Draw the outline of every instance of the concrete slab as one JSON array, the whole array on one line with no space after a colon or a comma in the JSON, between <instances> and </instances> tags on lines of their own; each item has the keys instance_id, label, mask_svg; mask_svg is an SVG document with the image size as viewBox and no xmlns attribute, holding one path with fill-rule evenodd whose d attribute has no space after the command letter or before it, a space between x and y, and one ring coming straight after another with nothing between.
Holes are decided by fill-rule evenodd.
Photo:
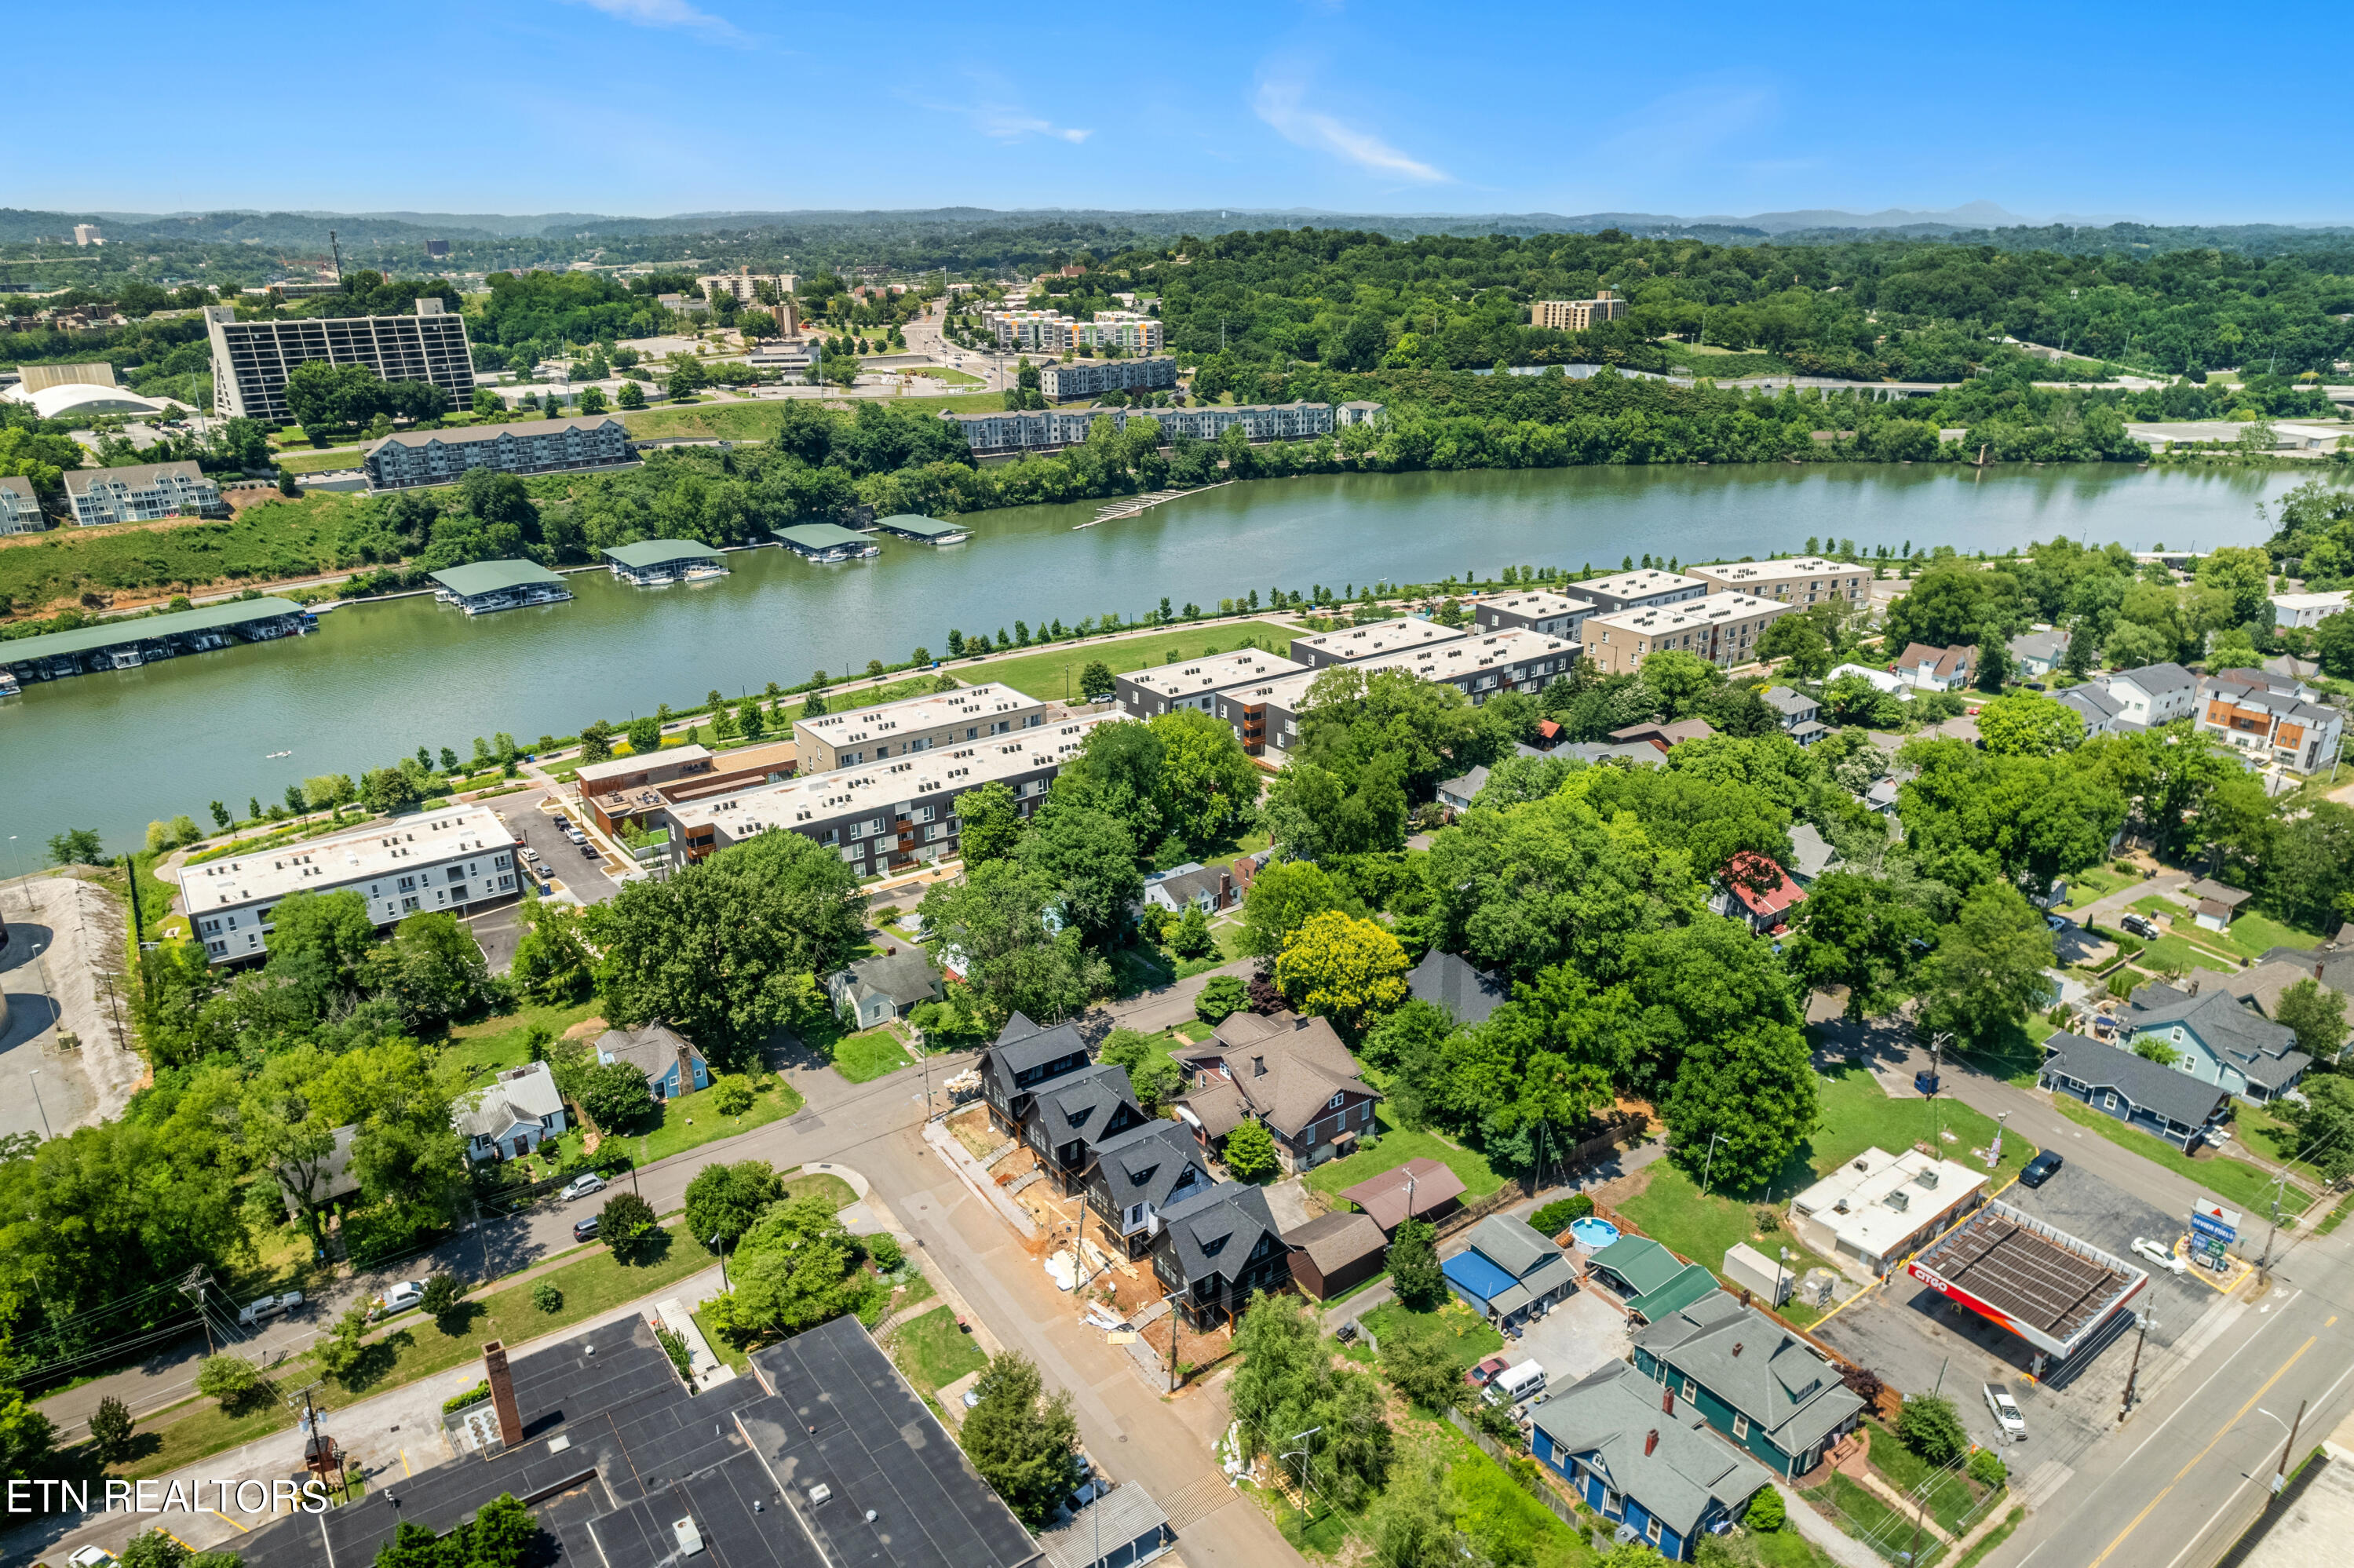
<instances>
[{"instance_id":1,"label":"concrete slab","mask_svg":"<svg viewBox=\"0 0 2354 1568\"><path fill-rule=\"evenodd\" d=\"M1304 1178L1294 1177L1270 1185L1265 1191L1269 1209L1279 1232L1289 1233L1307 1224L1310 1217L1305 1197Z\"/></svg>"},{"instance_id":2,"label":"concrete slab","mask_svg":"<svg viewBox=\"0 0 2354 1568\"><path fill-rule=\"evenodd\" d=\"M1516 1360L1535 1359L1546 1369L1549 1388L1558 1391L1610 1363L1629 1358L1632 1344L1622 1311L1593 1292L1580 1290L1524 1328L1517 1344L1505 1352Z\"/></svg>"},{"instance_id":3,"label":"concrete slab","mask_svg":"<svg viewBox=\"0 0 2354 1568\"><path fill-rule=\"evenodd\" d=\"M129 997L122 981L126 914L120 903L102 887L74 876L29 877L0 890L0 910L10 938L0 960L0 1136L22 1132L49 1138L117 1116L149 1071L143 1060L128 1049L116 1022L128 1022ZM80 1045L64 1049L61 1034L76 1036Z\"/></svg>"}]
</instances>

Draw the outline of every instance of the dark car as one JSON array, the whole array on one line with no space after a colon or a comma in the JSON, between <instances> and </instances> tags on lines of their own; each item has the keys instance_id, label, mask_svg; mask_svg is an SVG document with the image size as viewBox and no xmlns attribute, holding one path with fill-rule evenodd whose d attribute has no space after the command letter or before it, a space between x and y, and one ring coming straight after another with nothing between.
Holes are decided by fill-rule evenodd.
<instances>
[{"instance_id":1,"label":"dark car","mask_svg":"<svg viewBox=\"0 0 2354 1568\"><path fill-rule=\"evenodd\" d=\"M578 1222L571 1228L576 1242L587 1242L594 1239L599 1234L600 1226L599 1217L592 1216Z\"/></svg>"},{"instance_id":2,"label":"dark car","mask_svg":"<svg viewBox=\"0 0 2354 1568\"><path fill-rule=\"evenodd\" d=\"M2063 1166L2063 1158L2055 1152L2047 1150L2038 1154L2022 1171L2020 1179L2022 1184L2031 1188L2039 1188Z\"/></svg>"},{"instance_id":3,"label":"dark car","mask_svg":"<svg viewBox=\"0 0 2354 1568\"><path fill-rule=\"evenodd\" d=\"M2118 923L2121 929L2130 934L2147 939L2156 940L2161 934L2154 922L2139 913L2127 913L2120 916Z\"/></svg>"}]
</instances>

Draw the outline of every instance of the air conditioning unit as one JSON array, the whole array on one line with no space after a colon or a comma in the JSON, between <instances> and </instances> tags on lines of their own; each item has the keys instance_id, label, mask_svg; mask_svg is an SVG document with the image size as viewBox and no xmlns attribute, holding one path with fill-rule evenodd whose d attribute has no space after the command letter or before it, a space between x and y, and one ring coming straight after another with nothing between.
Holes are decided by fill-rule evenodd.
<instances>
[{"instance_id":1,"label":"air conditioning unit","mask_svg":"<svg viewBox=\"0 0 2354 1568\"><path fill-rule=\"evenodd\" d=\"M1888 1206L1900 1212L1909 1210L1909 1195L1901 1189L1889 1192L1884 1201Z\"/></svg>"}]
</instances>

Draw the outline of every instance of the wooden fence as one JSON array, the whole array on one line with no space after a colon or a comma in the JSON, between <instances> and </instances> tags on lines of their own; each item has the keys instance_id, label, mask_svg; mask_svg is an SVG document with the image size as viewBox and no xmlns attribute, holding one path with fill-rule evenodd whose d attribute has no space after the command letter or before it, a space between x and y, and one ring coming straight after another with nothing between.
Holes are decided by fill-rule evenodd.
<instances>
[{"instance_id":1,"label":"wooden fence","mask_svg":"<svg viewBox=\"0 0 2354 1568\"><path fill-rule=\"evenodd\" d=\"M1445 1412L1447 1420L1472 1441L1512 1479L1573 1529L1585 1535L1588 1526L1580 1517L1578 1505L1548 1480L1538 1463L1529 1456L1509 1449L1478 1428L1460 1410L1450 1408ZM1537 1470L1533 1479L1528 1472Z\"/></svg>"}]
</instances>

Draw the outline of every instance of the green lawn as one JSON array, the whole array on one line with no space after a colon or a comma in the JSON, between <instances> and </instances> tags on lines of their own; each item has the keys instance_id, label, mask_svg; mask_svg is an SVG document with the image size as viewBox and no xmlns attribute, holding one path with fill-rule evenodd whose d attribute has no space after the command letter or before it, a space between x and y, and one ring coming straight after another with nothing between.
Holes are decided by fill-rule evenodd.
<instances>
[{"instance_id":1,"label":"green lawn","mask_svg":"<svg viewBox=\"0 0 2354 1568\"><path fill-rule=\"evenodd\" d=\"M1932 1475L1932 1467L1903 1445L1887 1426L1872 1421L1868 1461L1885 1481L1908 1497ZM1949 1533L1957 1537L1966 1532L1965 1520L1982 1495L1970 1480L1959 1472L1946 1471L1932 1484L1929 1493L1929 1514Z\"/></svg>"},{"instance_id":2,"label":"green lawn","mask_svg":"<svg viewBox=\"0 0 2354 1568\"><path fill-rule=\"evenodd\" d=\"M551 1006L527 1004L516 1012L451 1027L443 1054L479 1077L504 1069L525 1065L529 1059L529 1031L534 1024L545 1025L557 1036L597 1013L598 1005L593 1000Z\"/></svg>"},{"instance_id":3,"label":"green lawn","mask_svg":"<svg viewBox=\"0 0 2354 1568\"><path fill-rule=\"evenodd\" d=\"M1402 1331L1426 1333L1435 1331L1458 1365L1468 1370L1485 1357L1501 1350L1505 1342L1501 1334L1461 1302L1450 1297L1448 1305L1432 1312L1416 1312L1394 1300L1363 1313L1361 1320L1377 1340Z\"/></svg>"},{"instance_id":4,"label":"green lawn","mask_svg":"<svg viewBox=\"0 0 2354 1568\"><path fill-rule=\"evenodd\" d=\"M709 1142L730 1137L793 1115L806 1103L802 1096L780 1079L772 1079L755 1092L752 1107L738 1117L720 1116L708 1090L663 1103L661 1126L650 1131L642 1131L628 1139L632 1157L642 1166Z\"/></svg>"},{"instance_id":5,"label":"green lawn","mask_svg":"<svg viewBox=\"0 0 2354 1568\"><path fill-rule=\"evenodd\" d=\"M902 1324L894 1336L894 1360L921 1392L929 1394L985 1365L987 1361L969 1333L958 1325L954 1312L945 1305Z\"/></svg>"},{"instance_id":6,"label":"green lawn","mask_svg":"<svg viewBox=\"0 0 2354 1568\"><path fill-rule=\"evenodd\" d=\"M1416 1159L1428 1157L1447 1165L1465 1184L1467 1198L1487 1197L1502 1187L1504 1179L1492 1169L1484 1156L1451 1144L1433 1133L1397 1129L1389 1123L1386 1104L1376 1107L1377 1146L1317 1167L1305 1177L1306 1185L1331 1195Z\"/></svg>"},{"instance_id":7,"label":"green lawn","mask_svg":"<svg viewBox=\"0 0 2354 1568\"><path fill-rule=\"evenodd\" d=\"M1102 662L1115 674L1163 664L1173 649L1179 662L1235 649L1248 637L1261 649L1286 653L1296 633L1288 628L1256 620L1202 627L1175 626L1113 640L1056 644L1030 654L954 667L959 678L971 683L996 680L1041 700L1079 700L1078 677L1088 662Z\"/></svg>"},{"instance_id":8,"label":"green lawn","mask_svg":"<svg viewBox=\"0 0 2354 1568\"><path fill-rule=\"evenodd\" d=\"M821 1195L830 1199L837 1212L857 1201L856 1192L845 1180L829 1171L788 1176L785 1184L786 1200L791 1201L812 1195Z\"/></svg>"},{"instance_id":9,"label":"green lawn","mask_svg":"<svg viewBox=\"0 0 2354 1568\"><path fill-rule=\"evenodd\" d=\"M2185 973L2193 967L2231 971L2239 968L2234 957L2210 944L2211 940L2205 932L2200 934L2208 940L2193 941L2178 927L2148 944L2135 961L2136 967L2151 973L2169 970Z\"/></svg>"},{"instance_id":10,"label":"green lawn","mask_svg":"<svg viewBox=\"0 0 2354 1568\"><path fill-rule=\"evenodd\" d=\"M2317 1189L2326 1184L2326 1178L2308 1162L2296 1158L2306 1145L2298 1131L2264 1107L2235 1100L2233 1104L2233 1128L2236 1136L2254 1152L2289 1167L2296 1174Z\"/></svg>"},{"instance_id":11,"label":"green lawn","mask_svg":"<svg viewBox=\"0 0 2354 1568\"><path fill-rule=\"evenodd\" d=\"M279 454L276 465L281 471L300 475L359 467L364 457L363 449L354 447L339 450L289 451Z\"/></svg>"},{"instance_id":12,"label":"green lawn","mask_svg":"<svg viewBox=\"0 0 2354 1568\"><path fill-rule=\"evenodd\" d=\"M616 412L632 438L641 440L689 437L747 441L772 440L782 423L781 410L776 402L740 401Z\"/></svg>"},{"instance_id":13,"label":"green lawn","mask_svg":"<svg viewBox=\"0 0 2354 1568\"><path fill-rule=\"evenodd\" d=\"M2256 1214L2269 1214L2273 1179L2257 1166L2226 1157L2194 1160L2157 1137L2128 1127L2067 1097L2055 1095L2052 1103L2062 1115L2156 1163L2182 1175L2238 1207ZM2281 1205L2284 1213L2300 1213L2312 1203L2311 1196L2293 1182L2286 1186Z\"/></svg>"},{"instance_id":14,"label":"green lawn","mask_svg":"<svg viewBox=\"0 0 2354 1568\"><path fill-rule=\"evenodd\" d=\"M2325 939L2322 935L2295 927L2255 911L2246 909L2231 923L2225 934L2200 933L2211 940L2224 941L2253 961L2271 948L2284 946L2312 949Z\"/></svg>"},{"instance_id":15,"label":"green lawn","mask_svg":"<svg viewBox=\"0 0 2354 1568\"><path fill-rule=\"evenodd\" d=\"M61 529L0 539L0 592L22 611L76 599L86 591L161 599L165 588L186 591L228 578L260 582L333 572L346 556L345 524L366 498L352 493L314 492L298 499L272 498L222 520L194 519Z\"/></svg>"},{"instance_id":16,"label":"green lawn","mask_svg":"<svg viewBox=\"0 0 2354 1568\"><path fill-rule=\"evenodd\" d=\"M1966 1050L1956 1051L1957 1057L2019 1087L2033 1087L2045 1054L2042 1044L2059 1030L2040 1015L2031 1015L2024 1025L2006 1025L1988 1039Z\"/></svg>"},{"instance_id":17,"label":"green lawn","mask_svg":"<svg viewBox=\"0 0 2354 1568\"><path fill-rule=\"evenodd\" d=\"M2009 1512L2003 1522L1987 1533L1961 1562L1957 1568L1975 1568L2009 1538L2023 1520L2026 1510L2023 1507L2013 1506Z\"/></svg>"},{"instance_id":18,"label":"green lawn","mask_svg":"<svg viewBox=\"0 0 2354 1568\"><path fill-rule=\"evenodd\" d=\"M1769 1187L1767 1197L1787 1197L1874 1146L1897 1155L1920 1141L1975 1171L1985 1169L1982 1161L1971 1159L1970 1150L1988 1147L1997 1128L1993 1119L1946 1096L1933 1099L1890 1099L1870 1073L1861 1068L1844 1068L1817 1079L1821 1126L1800 1152L1805 1168L1794 1158ZM2036 1151L2028 1140L2015 1133L2008 1135L1991 1184L1999 1186ZM1940 1135L1947 1131L1956 1136L1951 1142Z\"/></svg>"},{"instance_id":19,"label":"green lawn","mask_svg":"<svg viewBox=\"0 0 2354 1568\"><path fill-rule=\"evenodd\" d=\"M915 1064L905 1044L889 1026L884 1025L843 1037L835 1044L831 1059L835 1071L853 1083L867 1082Z\"/></svg>"},{"instance_id":20,"label":"green lawn","mask_svg":"<svg viewBox=\"0 0 2354 1568\"><path fill-rule=\"evenodd\" d=\"M2138 874L2129 874L2117 873L2106 865L2098 865L2073 874L2068 879L2070 896L2060 907L2064 912L2075 911L2143 880Z\"/></svg>"},{"instance_id":21,"label":"green lawn","mask_svg":"<svg viewBox=\"0 0 2354 1568\"><path fill-rule=\"evenodd\" d=\"M741 1375L748 1375L750 1362L748 1353L736 1346L718 1332L702 1310L690 1314L711 1351L720 1361Z\"/></svg>"},{"instance_id":22,"label":"green lawn","mask_svg":"<svg viewBox=\"0 0 2354 1568\"><path fill-rule=\"evenodd\" d=\"M1882 1556L1897 1562L1911 1549L1914 1521L1882 1501L1879 1496L1840 1471L1832 1471L1826 1485L1810 1494L1824 1497L1833 1505L1835 1520L1843 1516L1842 1527L1850 1534L1875 1546ZM1913 1568L1927 1568L1941 1559L1946 1549L1923 1531L1921 1555Z\"/></svg>"},{"instance_id":23,"label":"green lawn","mask_svg":"<svg viewBox=\"0 0 2354 1568\"><path fill-rule=\"evenodd\" d=\"M1757 1213L1762 1204L1730 1198L1713 1190L1706 1193L1675 1164L1663 1160L1649 1167L1650 1179L1644 1191L1618 1206L1644 1233L1682 1256L1706 1266L1721 1278L1724 1255L1735 1245L1747 1244L1768 1257L1776 1258L1800 1276L1815 1266L1829 1266L1825 1260L1803 1245L1785 1227L1764 1233L1758 1226ZM1794 1298L1779 1309L1793 1321L1805 1325L1818 1314ZM1778 1256L1785 1248L1792 1255L1787 1259Z\"/></svg>"}]
</instances>

